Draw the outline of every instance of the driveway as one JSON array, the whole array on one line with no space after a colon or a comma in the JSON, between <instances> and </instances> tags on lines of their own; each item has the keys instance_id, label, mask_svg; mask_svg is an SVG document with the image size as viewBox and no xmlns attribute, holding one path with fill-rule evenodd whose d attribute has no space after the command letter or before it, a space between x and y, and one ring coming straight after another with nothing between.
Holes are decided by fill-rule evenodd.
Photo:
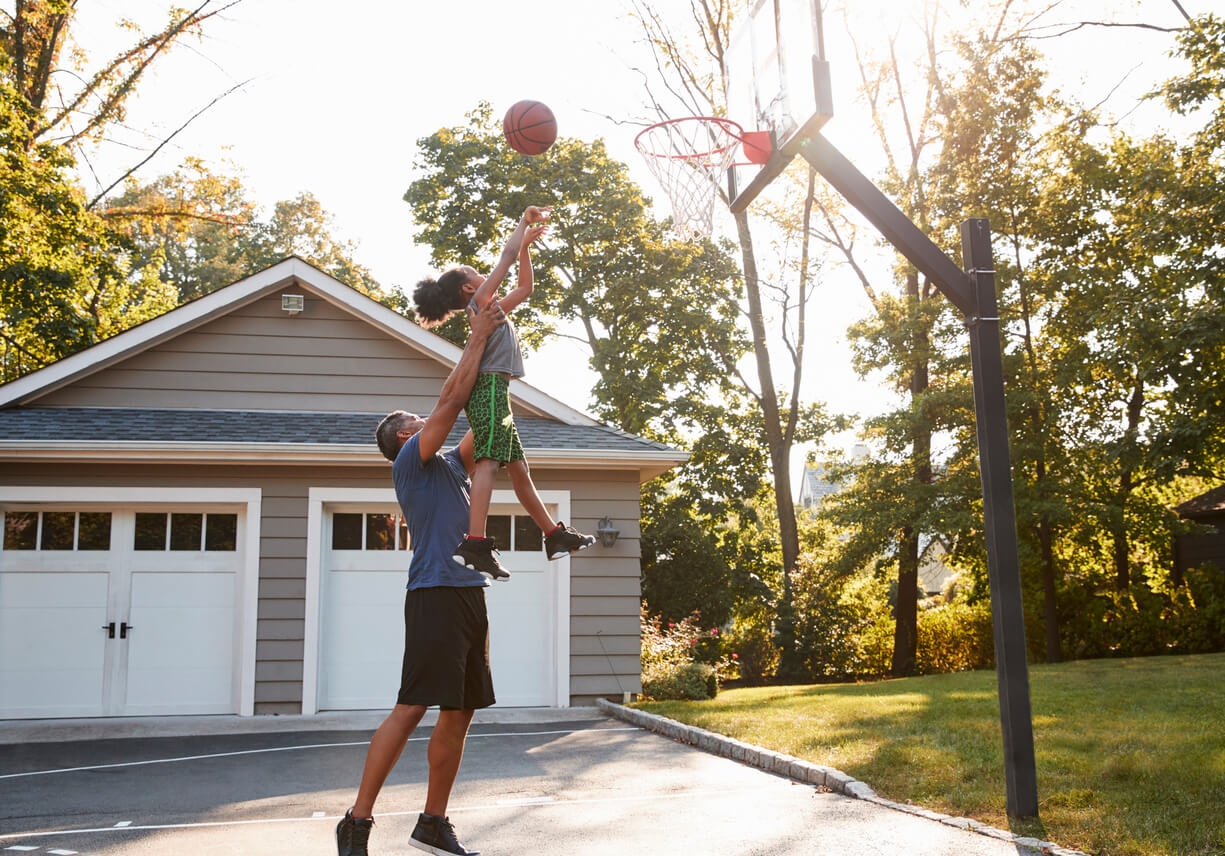
<instances>
[{"instance_id":1,"label":"driveway","mask_svg":"<svg viewBox=\"0 0 1225 856\"><path fill-rule=\"evenodd\" d=\"M727 856L842 854L907 854L911 856L1015 856L1037 852L1016 844L803 784L695 748L595 711L554 710L525 715L485 713L473 726L449 814L464 844L487 855L532 854L539 856L606 856L645 853ZM353 799L369 736L378 720L282 718L284 722L202 717L183 720L34 724L0 723L0 854L190 854L273 856L334 853L333 827ZM406 843L424 796L426 723L422 725L388 780L378 804L370 851L377 856L417 853ZM248 726L265 730L236 734Z\"/></svg>"}]
</instances>

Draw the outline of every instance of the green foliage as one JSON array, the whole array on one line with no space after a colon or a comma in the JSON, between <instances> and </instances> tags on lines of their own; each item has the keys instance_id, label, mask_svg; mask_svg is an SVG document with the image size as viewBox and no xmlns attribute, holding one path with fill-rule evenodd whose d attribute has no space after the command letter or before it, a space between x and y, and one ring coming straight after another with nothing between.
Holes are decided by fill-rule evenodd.
<instances>
[{"instance_id":1,"label":"green foliage","mask_svg":"<svg viewBox=\"0 0 1225 856\"><path fill-rule=\"evenodd\" d=\"M920 610L918 624L918 666L920 674L936 674L994 667L994 646L991 608L988 602L969 603L958 599Z\"/></svg>"},{"instance_id":2,"label":"green foliage","mask_svg":"<svg viewBox=\"0 0 1225 856\"><path fill-rule=\"evenodd\" d=\"M699 616L695 614L678 621L665 621L649 615L644 604L641 615L642 679L644 696L653 699L713 699L718 692L720 680L729 677L733 668L733 659L721 655L718 629L701 630Z\"/></svg>"},{"instance_id":3,"label":"green foliage","mask_svg":"<svg viewBox=\"0 0 1225 856\"><path fill-rule=\"evenodd\" d=\"M156 268L160 280L176 289L180 303L195 299L293 255L392 308L402 308L393 297L385 293L367 269L354 261L356 245L334 238L331 216L311 193L301 193L294 199L277 202L267 218L250 196L240 177L215 170L197 158L187 158L181 167L144 185L130 179L121 195L107 200L102 212L112 229L123 235L135 251L134 265Z\"/></svg>"},{"instance_id":4,"label":"green foliage","mask_svg":"<svg viewBox=\"0 0 1225 856\"><path fill-rule=\"evenodd\" d=\"M774 675L778 666L780 653L771 630L769 614L763 612L755 615L737 618L724 639L725 648L735 660L741 681L748 686L759 686L767 683Z\"/></svg>"},{"instance_id":5,"label":"green foliage","mask_svg":"<svg viewBox=\"0 0 1225 856\"><path fill-rule=\"evenodd\" d=\"M807 555L802 555L793 580L797 618L796 634L798 649L809 680L849 680L883 674L882 665L865 643L874 638L871 632L879 617L889 615L888 585L870 575L841 573Z\"/></svg>"}]
</instances>

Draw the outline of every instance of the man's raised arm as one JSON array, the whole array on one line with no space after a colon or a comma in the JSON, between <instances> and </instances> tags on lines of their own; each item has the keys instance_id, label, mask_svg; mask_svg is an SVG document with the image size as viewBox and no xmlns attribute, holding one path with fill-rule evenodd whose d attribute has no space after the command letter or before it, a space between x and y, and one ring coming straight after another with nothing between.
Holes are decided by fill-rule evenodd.
<instances>
[{"instance_id":1,"label":"man's raised arm","mask_svg":"<svg viewBox=\"0 0 1225 856\"><path fill-rule=\"evenodd\" d=\"M459 414L465 406L477 375L485 344L489 336L498 325L506 322L506 316L495 299L476 313L469 311L470 335L460 359L444 383L439 398L420 433L419 445L421 457L424 462L441 449Z\"/></svg>"}]
</instances>

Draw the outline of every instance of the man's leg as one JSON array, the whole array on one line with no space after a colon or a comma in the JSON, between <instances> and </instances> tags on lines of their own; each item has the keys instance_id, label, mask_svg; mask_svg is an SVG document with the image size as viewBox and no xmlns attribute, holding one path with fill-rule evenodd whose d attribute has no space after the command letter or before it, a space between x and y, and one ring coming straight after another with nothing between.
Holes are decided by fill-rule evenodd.
<instances>
[{"instance_id":1,"label":"man's leg","mask_svg":"<svg viewBox=\"0 0 1225 856\"><path fill-rule=\"evenodd\" d=\"M408 740L428 708L422 705L407 705L397 704L372 737L368 750L357 797L352 809L353 816L357 818L368 818L373 816L373 806L386 778L398 760Z\"/></svg>"},{"instance_id":2,"label":"man's leg","mask_svg":"<svg viewBox=\"0 0 1225 856\"><path fill-rule=\"evenodd\" d=\"M429 741L427 753L429 768L425 813L446 818L449 798L460 767L467 733L474 714L474 710L442 710Z\"/></svg>"}]
</instances>

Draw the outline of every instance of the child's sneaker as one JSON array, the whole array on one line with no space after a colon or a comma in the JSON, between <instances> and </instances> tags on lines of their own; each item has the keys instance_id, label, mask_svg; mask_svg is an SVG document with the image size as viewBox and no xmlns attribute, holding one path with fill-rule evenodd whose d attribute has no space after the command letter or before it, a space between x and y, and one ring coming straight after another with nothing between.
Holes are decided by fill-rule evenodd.
<instances>
[{"instance_id":1,"label":"child's sneaker","mask_svg":"<svg viewBox=\"0 0 1225 856\"><path fill-rule=\"evenodd\" d=\"M510 574L500 564L494 538L477 538L465 537L456 548L452 558L457 562L477 571L496 581L504 581L510 579Z\"/></svg>"},{"instance_id":2,"label":"child's sneaker","mask_svg":"<svg viewBox=\"0 0 1225 856\"><path fill-rule=\"evenodd\" d=\"M449 818L421 813L410 838L410 845L438 856L479 856L479 851L469 851L459 844Z\"/></svg>"},{"instance_id":3,"label":"child's sneaker","mask_svg":"<svg viewBox=\"0 0 1225 856\"><path fill-rule=\"evenodd\" d=\"M367 844L369 835L374 823L373 819L355 819L350 808L336 827L336 836L338 851L338 856L368 856Z\"/></svg>"},{"instance_id":4,"label":"child's sneaker","mask_svg":"<svg viewBox=\"0 0 1225 856\"><path fill-rule=\"evenodd\" d=\"M595 537L577 532L573 527L566 526L560 521L556 528L545 536L545 547L548 560L554 560L571 553L587 548L595 543Z\"/></svg>"}]
</instances>

